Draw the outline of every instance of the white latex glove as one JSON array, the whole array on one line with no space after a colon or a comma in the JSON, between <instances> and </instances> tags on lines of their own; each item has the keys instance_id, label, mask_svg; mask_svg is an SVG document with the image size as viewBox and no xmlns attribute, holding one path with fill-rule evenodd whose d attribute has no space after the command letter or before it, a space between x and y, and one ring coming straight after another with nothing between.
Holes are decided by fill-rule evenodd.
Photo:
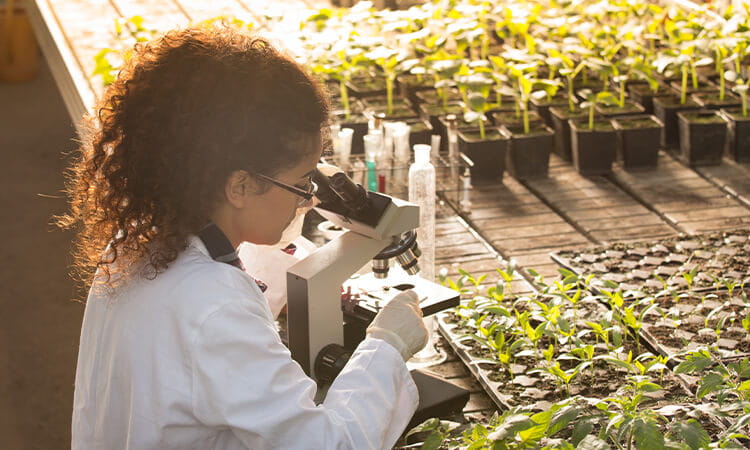
<instances>
[{"instance_id":1,"label":"white latex glove","mask_svg":"<svg viewBox=\"0 0 750 450\"><path fill-rule=\"evenodd\" d=\"M409 360L413 355L427 344L428 332L422 319L422 312L419 306L419 300L417 294L410 290L398 294L386 304L384 308L378 313L371 324L367 329L367 335L387 342L399 351L405 361Z\"/></svg>"}]
</instances>

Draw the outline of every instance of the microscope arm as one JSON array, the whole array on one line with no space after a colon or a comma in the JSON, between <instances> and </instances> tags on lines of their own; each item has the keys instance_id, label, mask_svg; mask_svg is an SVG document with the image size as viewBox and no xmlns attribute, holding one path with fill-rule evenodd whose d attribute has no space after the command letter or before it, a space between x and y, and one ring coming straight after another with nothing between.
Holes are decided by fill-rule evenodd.
<instances>
[{"instance_id":1,"label":"microscope arm","mask_svg":"<svg viewBox=\"0 0 750 450\"><path fill-rule=\"evenodd\" d=\"M348 231L331 241L289 269L287 275L289 347L293 357L309 375L313 375L312 368L316 357L322 348L330 343L344 345L343 324L343 314L341 308L341 285L357 270L370 262L374 256L391 243L391 238L377 240L352 231Z\"/></svg>"}]
</instances>

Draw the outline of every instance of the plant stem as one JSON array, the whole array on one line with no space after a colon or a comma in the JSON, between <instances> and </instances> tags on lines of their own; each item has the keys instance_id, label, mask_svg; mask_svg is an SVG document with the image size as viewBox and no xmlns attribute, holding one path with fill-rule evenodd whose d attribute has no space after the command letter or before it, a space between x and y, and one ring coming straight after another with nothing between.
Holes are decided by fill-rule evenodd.
<instances>
[{"instance_id":1,"label":"plant stem","mask_svg":"<svg viewBox=\"0 0 750 450\"><path fill-rule=\"evenodd\" d=\"M345 116L346 120L349 120L351 115L349 100L348 94L348 90L344 79L341 79L339 83L340 83L340 94L342 106L344 107Z\"/></svg>"},{"instance_id":2,"label":"plant stem","mask_svg":"<svg viewBox=\"0 0 750 450\"><path fill-rule=\"evenodd\" d=\"M522 106L523 108L523 120L524 134L528 134L530 131L529 119L528 106L528 102L524 102Z\"/></svg>"},{"instance_id":3,"label":"plant stem","mask_svg":"<svg viewBox=\"0 0 750 450\"><path fill-rule=\"evenodd\" d=\"M483 118L480 116L480 118L478 120L480 133L480 137L483 141L485 139L485 135L484 122Z\"/></svg>"},{"instance_id":4,"label":"plant stem","mask_svg":"<svg viewBox=\"0 0 750 450\"><path fill-rule=\"evenodd\" d=\"M699 86L697 76L697 70L695 64L691 62L690 64L691 78L693 89L698 89Z\"/></svg>"},{"instance_id":5,"label":"plant stem","mask_svg":"<svg viewBox=\"0 0 750 450\"><path fill-rule=\"evenodd\" d=\"M575 111L575 106L573 100L574 96L573 79L569 77L568 80L568 98L569 110L571 113Z\"/></svg>"},{"instance_id":6,"label":"plant stem","mask_svg":"<svg viewBox=\"0 0 750 450\"><path fill-rule=\"evenodd\" d=\"M687 66L683 64L682 68L681 91L680 104L686 104L687 88L688 74L688 70Z\"/></svg>"},{"instance_id":7,"label":"plant stem","mask_svg":"<svg viewBox=\"0 0 750 450\"><path fill-rule=\"evenodd\" d=\"M748 113L747 108L747 94L746 92L742 92L741 94L742 102L742 111L743 117L747 117Z\"/></svg>"},{"instance_id":8,"label":"plant stem","mask_svg":"<svg viewBox=\"0 0 750 450\"><path fill-rule=\"evenodd\" d=\"M595 103L596 102L592 101L590 107L589 105L589 109L588 126L589 130L592 130L594 126L594 107Z\"/></svg>"},{"instance_id":9,"label":"plant stem","mask_svg":"<svg viewBox=\"0 0 750 450\"><path fill-rule=\"evenodd\" d=\"M624 81L620 81L620 93L618 103L621 108L624 107L625 96L626 82L623 80Z\"/></svg>"},{"instance_id":10,"label":"plant stem","mask_svg":"<svg viewBox=\"0 0 750 450\"><path fill-rule=\"evenodd\" d=\"M389 74L386 78L387 100L387 115L393 115L393 79Z\"/></svg>"}]
</instances>

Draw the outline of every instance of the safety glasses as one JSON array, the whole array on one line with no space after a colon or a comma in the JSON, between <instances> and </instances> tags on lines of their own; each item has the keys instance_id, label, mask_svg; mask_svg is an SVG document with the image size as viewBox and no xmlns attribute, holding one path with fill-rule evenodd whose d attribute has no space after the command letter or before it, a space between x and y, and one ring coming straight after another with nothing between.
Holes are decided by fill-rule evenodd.
<instances>
[{"instance_id":1,"label":"safety glasses","mask_svg":"<svg viewBox=\"0 0 750 450\"><path fill-rule=\"evenodd\" d=\"M279 187L290 192L295 194L301 198L297 200L299 205L303 204L311 200L317 191L318 187L316 183L315 184L310 176L303 187L288 184L262 174L256 173L254 175Z\"/></svg>"}]
</instances>

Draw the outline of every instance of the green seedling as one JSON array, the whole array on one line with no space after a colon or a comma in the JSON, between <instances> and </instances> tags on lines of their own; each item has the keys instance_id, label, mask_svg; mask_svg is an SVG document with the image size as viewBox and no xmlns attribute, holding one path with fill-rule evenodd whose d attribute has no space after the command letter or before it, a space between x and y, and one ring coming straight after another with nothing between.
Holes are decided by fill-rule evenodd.
<instances>
[{"instance_id":1,"label":"green seedling","mask_svg":"<svg viewBox=\"0 0 750 450\"><path fill-rule=\"evenodd\" d=\"M360 53L352 52L347 54L347 51L341 50L332 55L330 62L314 64L312 68L313 73L320 74L337 81L339 86L340 101L344 110L345 119L349 120L351 116L350 102L347 84L349 83L355 74L361 71L365 57Z\"/></svg>"},{"instance_id":2,"label":"green seedling","mask_svg":"<svg viewBox=\"0 0 750 450\"><path fill-rule=\"evenodd\" d=\"M553 96L559 87L559 83L555 80L541 79L537 79L535 74L536 66L522 65L514 65L510 67L510 74L517 79L517 91L516 95L523 117L523 124L524 134L530 133L529 116L529 103L533 97L539 99L549 96Z\"/></svg>"},{"instance_id":3,"label":"green seedling","mask_svg":"<svg viewBox=\"0 0 750 450\"><path fill-rule=\"evenodd\" d=\"M435 86L442 101L443 108L447 108L448 91L455 83L453 78L459 71L463 65L463 61L461 59L453 58L451 59L440 59L431 61L431 68L434 72L436 79Z\"/></svg>"},{"instance_id":4,"label":"green seedling","mask_svg":"<svg viewBox=\"0 0 750 450\"><path fill-rule=\"evenodd\" d=\"M562 370L558 361L549 366L546 366L528 371L529 374L538 373L545 373L551 376L555 380L559 387L563 388L568 397L570 394L570 384L574 378L580 374L584 369L591 365L591 361L583 361L574 368L567 370Z\"/></svg>"},{"instance_id":5,"label":"green seedling","mask_svg":"<svg viewBox=\"0 0 750 450\"><path fill-rule=\"evenodd\" d=\"M503 57L494 55L490 55L488 58L491 64L492 70L490 74L495 84L494 92L496 97L495 102L498 108L503 106L503 97L511 88L509 87L510 79L507 74L508 70L508 65Z\"/></svg>"},{"instance_id":6,"label":"green seedling","mask_svg":"<svg viewBox=\"0 0 750 450\"><path fill-rule=\"evenodd\" d=\"M581 108L588 109L588 129L592 131L594 127L595 109L597 104L605 105L609 106L617 104L617 99L610 91L606 91L595 93L588 89L583 89L582 93L586 101L581 104Z\"/></svg>"},{"instance_id":7,"label":"green seedling","mask_svg":"<svg viewBox=\"0 0 750 450\"><path fill-rule=\"evenodd\" d=\"M485 96L478 92L473 92L468 95L468 105L469 111L465 112L464 119L467 122L472 122L476 121L479 128L480 136L481 139L485 139L485 130L484 123L486 120L485 112L489 110L491 106L487 101Z\"/></svg>"},{"instance_id":8,"label":"green seedling","mask_svg":"<svg viewBox=\"0 0 750 450\"><path fill-rule=\"evenodd\" d=\"M558 72L566 78L567 93L569 112L575 112L575 80L579 74L583 71L586 66L587 65L583 62L576 64L571 58L555 49L549 49L549 56L552 58L559 58L563 66Z\"/></svg>"},{"instance_id":9,"label":"green seedling","mask_svg":"<svg viewBox=\"0 0 750 450\"><path fill-rule=\"evenodd\" d=\"M743 117L748 117L748 88L750 84L750 79L744 80L740 78L733 72L727 72L725 76L727 80L735 82L735 86L731 89L735 92L741 97L742 107L742 113Z\"/></svg>"}]
</instances>

